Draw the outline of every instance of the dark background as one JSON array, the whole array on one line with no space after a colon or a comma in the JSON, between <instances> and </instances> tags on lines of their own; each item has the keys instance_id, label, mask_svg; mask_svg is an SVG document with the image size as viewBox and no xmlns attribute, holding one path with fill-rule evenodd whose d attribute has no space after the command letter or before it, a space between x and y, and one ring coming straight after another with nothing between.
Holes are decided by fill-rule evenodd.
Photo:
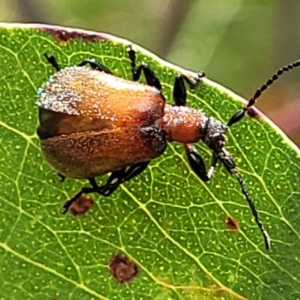
<instances>
[{"instance_id":1,"label":"dark background","mask_svg":"<svg viewBox=\"0 0 300 300\"><path fill-rule=\"evenodd\" d=\"M255 89L275 71L280 67L292 61L300 59L300 0L294 0L193 0L153 0L149 1L135 0L91 0L87 1L77 0L44 1L34 0L2 0L0 4L0 19L5 22L13 22L44 23L83 28L112 34L128 39L173 63L192 70L204 70L209 78L220 83L246 98L251 97ZM284 77L267 92L257 105L263 112L284 130L299 146L300 142L300 103L299 99L300 91L300 68Z\"/></svg>"}]
</instances>

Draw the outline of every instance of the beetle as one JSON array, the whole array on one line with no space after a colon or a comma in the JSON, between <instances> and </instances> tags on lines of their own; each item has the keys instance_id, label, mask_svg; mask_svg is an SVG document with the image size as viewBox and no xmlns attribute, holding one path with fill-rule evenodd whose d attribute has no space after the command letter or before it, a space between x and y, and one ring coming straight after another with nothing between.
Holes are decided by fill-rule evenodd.
<instances>
[{"instance_id":1,"label":"beetle","mask_svg":"<svg viewBox=\"0 0 300 300\"><path fill-rule=\"evenodd\" d=\"M210 181L219 160L229 173L235 175L246 200L264 239L266 249L271 250L270 238L259 218L256 208L240 173L236 167L234 159L225 148L227 128L241 121L263 92L284 73L300 65L300 59L280 69L256 91L245 107L234 114L226 125L212 117L208 117L201 110L186 107L187 95L186 83L192 90L200 83L205 74L200 71L194 79L179 73L175 78L173 92L174 105L166 104L160 81L150 66L144 63L136 65L136 51L130 46L127 51L131 67L132 81L114 76L108 68L94 59L87 59L76 65L61 69L54 56L45 55L46 60L58 71L38 90L39 124L37 132L41 142L41 149L46 159L56 170L63 181L67 177L78 179L87 179L90 183L91 187L84 187L71 198L63 204L63 213L66 213L72 204L83 195L95 192L106 197L110 195L123 183L137 176L147 168L151 160L163 154L169 142L179 142L183 144L190 167L202 181ZM192 145L202 140L212 151L212 163L207 171L204 160ZM96 182L95 177L107 174L111 173L106 183L100 187ZM147 84L137 83L143 73Z\"/></svg>"}]
</instances>

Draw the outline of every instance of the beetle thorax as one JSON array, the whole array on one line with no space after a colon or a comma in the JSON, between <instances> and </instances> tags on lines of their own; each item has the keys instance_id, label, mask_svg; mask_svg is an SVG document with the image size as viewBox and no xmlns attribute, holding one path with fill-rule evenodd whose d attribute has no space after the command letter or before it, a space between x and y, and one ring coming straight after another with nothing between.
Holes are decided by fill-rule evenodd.
<instances>
[{"instance_id":1,"label":"beetle thorax","mask_svg":"<svg viewBox=\"0 0 300 300\"><path fill-rule=\"evenodd\" d=\"M163 117L155 123L159 126L166 132L167 136L167 140L170 142L174 141L184 143L195 143L199 141L202 137L204 133L203 130L205 125L207 121L207 117L199 110L184 106L175 106L167 105L166 104Z\"/></svg>"},{"instance_id":2,"label":"beetle thorax","mask_svg":"<svg viewBox=\"0 0 300 300\"><path fill-rule=\"evenodd\" d=\"M202 139L205 144L211 149L215 151L217 151L223 148L225 144L227 138L226 137L226 125L219 121L214 118L210 117L211 118L208 118L206 123L204 127L204 131Z\"/></svg>"}]
</instances>

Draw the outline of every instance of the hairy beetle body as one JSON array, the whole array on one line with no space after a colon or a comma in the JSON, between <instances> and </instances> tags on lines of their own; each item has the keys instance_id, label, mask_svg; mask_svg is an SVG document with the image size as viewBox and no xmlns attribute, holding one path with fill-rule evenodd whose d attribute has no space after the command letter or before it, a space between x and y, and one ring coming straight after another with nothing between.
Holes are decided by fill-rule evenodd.
<instances>
[{"instance_id":1,"label":"hairy beetle body","mask_svg":"<svg viewBox=\"0 0 300 300\"><path fill-rule=\"evenodd\" d=\"M128 166L154 158L162 154L166 147L165 133L153 122L163 116L165 102L160 92L155 88L135 82L129 81L85 67L73 66L62 70L53 75L39 92L40 124L38 131L40 137L42 150L49 163L63 176L80 179L96 177Z\"/></svg>"},{"instance_id":2,"label":"hairy beetle body","mask_svg":"<svg viewBox=\"0 0 300 300\"><path fill-rule=\"evenodd\" d=\"M61 70L52 76L49 80L39 91L39 101L38 99L40 125L38 129L38 133L41 139L41 147L47 161L63 176L78 179L96 177L141 162L158 157L164 152L168 141L178 141L184 143L196 143L201 137L201 130L207 118L196 109L183 106L173 106L166 104L162 94L157 88L135 82L129 81L86 67L73 66Z\"/></svg>"}]
</instances>

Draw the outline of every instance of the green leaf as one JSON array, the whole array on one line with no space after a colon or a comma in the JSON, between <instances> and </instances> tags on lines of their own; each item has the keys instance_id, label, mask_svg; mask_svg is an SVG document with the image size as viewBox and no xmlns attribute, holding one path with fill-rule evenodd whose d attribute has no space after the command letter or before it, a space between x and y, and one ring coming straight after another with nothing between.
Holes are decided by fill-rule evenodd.
<instances>
[{"instance_id":1,"label":"green leaf","mask_svg":"<svg viewBox=\"0 0 300 300\"><path fill-rule=\"evenodd\" d=\"M182 145L171 143L165 154L154 160L146 172L129 182L108 198L92 195L95 203L83 217L60 214L60 205L83 186L88 186L87 182L68 179L61 184L55 172L42 157L36 132L38 121L36 101L36 91L55 71L45 60L43 53L54 54L60 65L64 67L77 63L87 58L96 58L119 76L130 79L130 66L126 51L130 42L106 34L40 25L13 25L1 24L0 54L1 58L0 79L1 185L0 218L2 225L0 231L1 272L0 299L229 299L300 299L300 243L299 202L300 198L299 169L299 151L276 126L260 114L256 119L247 118L228 130L227 150L232 154L254 200L261 219L272 240L272 251L266 252L263 240L235 178L220 166L212 180L207 183L201 182L189 168ZM242 106L240 98L222 87L206 79L203 85L189 94L188 105L200 109L225 123ZM172 104L172 88L175 74L179 72L194 76L195 74L167 63L136 45L138 62L146 61L155 71L163 83L163 92L168 102ZM139 271L136 277L126 284L117 283L107 267L115 254L121 254L137 264ZM200 143L196 146L209 165L211 151ZM229 217L237 221L239 230L232 230L226 223ZM105 177L99 179L99 183L106 181Z\"/></svg>"}]
</instances>

